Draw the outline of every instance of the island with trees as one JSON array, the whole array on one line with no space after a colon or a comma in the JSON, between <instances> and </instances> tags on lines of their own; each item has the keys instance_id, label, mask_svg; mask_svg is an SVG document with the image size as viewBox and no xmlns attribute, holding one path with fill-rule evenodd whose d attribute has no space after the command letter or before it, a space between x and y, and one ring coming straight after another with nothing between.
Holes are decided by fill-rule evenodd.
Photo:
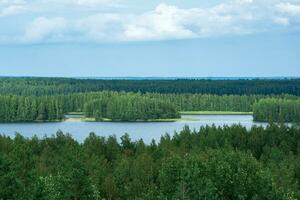
<instances>
[{"instance_id":1,"label":"island with trees","mask_svg":"<svg viewBox=\"0 0 300 200\"><path fill-rule=\"evenodd\" d=\"M86 103L84 106L84 113L86 117L91 117L96 119L96 121L102 121L106 119L110 121L147 121L163 119L167 120L173 119L180 118L180 113L176 110L175 106L170 103L165 102L161 100L155 99L150 98L139 95L123 95L119 96L115 96L107 98L96 99Z\"/></svg>"}]
</instances>

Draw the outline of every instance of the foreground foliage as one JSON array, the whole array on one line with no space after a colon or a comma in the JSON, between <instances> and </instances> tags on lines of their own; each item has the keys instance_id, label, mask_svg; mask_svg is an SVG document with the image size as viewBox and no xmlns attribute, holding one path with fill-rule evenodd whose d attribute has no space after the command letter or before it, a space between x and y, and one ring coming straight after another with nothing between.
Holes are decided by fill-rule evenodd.
<instances>
[{"instance_id":1,"label":"foreground foliage","mask_svg":"<svg viewBox=\"0 0 300 200\"><path fill-rule=\"evenodd\" d=\"M128 135L124 135L119 141L113 136L106 138L97 136L93 133L81 144L74 140L70 135L59 132L54 136L41 139L35 137L27 139L18 134L12 139L4 136L0 136L0 199L120 199L300 199L300 129L296 127L290 127L271 125L265 129L261 127L252 127L250 131L239 125L215 127L203 127L198 131L192 131L187 127L171 138L168 134L163 136L157 145L154 140L149 144L145 144L142 140L133 142Z\"/></svg>"}]
</instances>

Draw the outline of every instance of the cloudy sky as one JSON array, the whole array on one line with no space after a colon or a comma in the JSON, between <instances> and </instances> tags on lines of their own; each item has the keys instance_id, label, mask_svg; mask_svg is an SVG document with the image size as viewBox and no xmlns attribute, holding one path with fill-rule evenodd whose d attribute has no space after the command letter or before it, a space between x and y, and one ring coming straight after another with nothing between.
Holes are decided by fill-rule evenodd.
<instances>
[{"instance_id":1,"label":"cloudy sky","mask_svg":"<svg viewBox=\"0 0 300 200\"><path fill-rule=\"evenodd\" d=\"M204 1L194 0L153 0L149 1L133 0L0 0L0 75L64 76L300 76L300 0L208 0Z\"/></svg>"}]
</instances>

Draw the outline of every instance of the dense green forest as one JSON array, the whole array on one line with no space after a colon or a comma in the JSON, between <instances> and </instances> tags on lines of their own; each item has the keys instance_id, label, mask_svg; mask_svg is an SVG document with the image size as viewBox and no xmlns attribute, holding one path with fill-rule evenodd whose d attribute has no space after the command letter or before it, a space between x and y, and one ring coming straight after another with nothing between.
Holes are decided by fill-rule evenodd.
<instances>
[{"instance_id":1,"label":"dense green forest","mask_svg":"<svg viewBox=\"0 0 300 200\"><path fill-rule=\"evenodd\" d=\"M169 103L156 99L152 99L148 97L137 95L114 95L113 97L107 98L107 97L96 99L86 103L84 106L84 110L85 116L94 118L98 121L105 119L110 119L114 121L135 121L140 120L144 121L154 119L167 119L180 118L180 114L171 103Z\"/></svg>"},{"instance_id":2,"label":"dense green forest","mask_svg":"<svg viewBox=\"0 0 300 200\"><path fill-rule=\"evenodd\" d=\"M171 118L178 117L177 111L216 111L249 112L253 112L253 105L262 99L269 98L281 98L289 100L293 100L297 99L300 91L300 79L272 80L192 80L188 79L170 80L100 80L57 78L16 78L2 77L0 80L0 122L28 121L51 121L62 120L67 112L85 112L86 117L107 118L114 118L118 120L136 120L140 118L144 120L155 117L162 118ZM262 115L260 111L261 103L256 104L256 115L255 119L261 121L268 121L271 116L273 121L277 121L276 117L271 115L273 106L264 106L264 109L270 109ZM299 121L295 114L284 115L284 121ZM101 105L107 104L109 113L98 106L96 110L92 110L91 106ZM110 99L113 101L100 102L106 99ZM136 97L136 101L131 99Z\"/></svg>"},{"instance_id":3,"label":"dense green forest","mask_svg":"<svg viewBox=\"0 0 300 200\"><path fill-rule=\"evenodd\" d=\"M117 92L96 92L94 93L82 93L67 95L59 96L64 107L69 111L82 111L86 102L97 99L102 99L116 97L138 95L138 96L147 97L158 101L162 101L173 104L177 110L184 111L202 111L200 110L209 111L229 111L252 112L252 105L257 101L262 98L266 98L269 96L255 95L246 96L232 95L225 95L221 96L213 95L189 94L169 94L147 93L146 94ZM287 96L285 95L280 97L292 99L297 98L294 96Z\"/></svg>"},{"instance_id":4,"label":"dense green forest","mask_svg":"<svg viewBox=\"0 0 300 200\"><path fill-rule=\"evenodd\" d=\"M0 95L0 121L4 122L23 121L51 121L63 119L64 114L71 112L85 112L86 116L100 118L105 117L110 118L113 116L125 120L129 115L135 119L139 116L143 119L153 119L152 117L156 116L160 118L174 118L178 117L177 111L224 111L251 112L253 109L253 104L261 99L270 98L271 96L255 95L224 95L220 96L216 95L186 94L169 94L145 93L147 94L104 91L105 92L96 92L80 93L65 95L43 96L6 96ZM272 97L295 100L299 97L288 95L272 96ZM100 104L105 104L105 107L110 106L109 110L110 114L105 114L107 108L101 108ZM90 106L97 106L97 109L94 109Z\"/></svg>"},{"instance_id":5,"label":"dense green forest","mask_svg":"<svg viewBox=\"0 0 300 200\"><path fill-rule=\"evenodd\" d=\"M146 94L117 92L97 92L95 93L82 93L60 96L59 98L66 109L64 110L73 111L82 111L86 102L97 99L110 98L119 96L127 96L138 95L143 97L147 97L168 103L173 104L177 110L184 111L230 111L251 112L253 104L260 99L269 97L268 96L256 95L245 96L233 95L225 95L221 96L215 95L188 94L169 94L147 93ZM282 98L295 99L298 97L283 95Z\"/></svg>"},{"instance_id":6,"label":"dense green forest","mask_svg":"<svg viewBox=\"0 0 300 200\"><path fill-rule=\"evenodd\" d=\"M106 137L97 136L93 133L81 144L69 135L59 131L55 136L40 138L34 137L29 139L17 134L13 139L0 134L0 199L41 199L50 200L71 199L75 200L88 199L159 199L163 200L174 199L245 199L278 199L289 200L300 199L300 127L271 124L266 128L253 126L250 130L238 125L220 127L208 126L193 131L186 127L179 133L175 133L173 137L167 134L157 142L153 140L150 144L145 144L142 140L134 141L126 134L119 139L114 136ZM86 117L92 117L98 120L108 119L120 121L179 118L178 111L221 111L254 112L254 119L258 121L278 122L300 122L300 79L286 80L107 80L94 80L55 78L0 78L0 122L58 121L64 119L64 115L70 112L83 112Z\"/></svg>"},{"instance_id":7,"label":"dense green forest","mask_svg":"<svg viewBox=\"0 0 300 200\"><path fill-rule=\"evenodd\" d=\"M85 79L57 78L41 78L27 77L24 78L0 77L0 94L23 95L29 96L34 95L38 96L76 93L107 90L112 91L139 92L144 93L148 92L153 93L188 93L211 94L222 95L226 94L243 95L262 94L260 95L283 94L300 95L300 79L268 80L259 79L255 80L195 80L189 79L167 80L107 80Z\"/></svg>"},{"instance_id":8,"label":"dense green forest","mask_svg":"<svg viewBox=\"0 0 300 200\"><path fill-rule=\"evenodd\" d=\"M64 115L64 111L61 106L61 102L57 98L53 97L36 97L14 96L0 96L0 122L13 122L20 121L18 122L24 121L22 122L31 121L52 121L59 120L63 119Z\"/></svg>"},{"instance_id":9,"label":"dense green forest","mask_svg":"<svg viewBox=\"0 0 300 200\"><path fill-rule=\"evenodd\" d=\"M203 127L198 131L192 131L187 127L172 137L168 135L162 136L158 144L154 141L147 145L141 140L132 142L127 134L120 138L120 143L114 135L107 138L97 136L92 133L83 143L79 143L70 136L59 132L54 136L41 139L35 137L27 139L18 134L14 139L4 136L0 136L0 199L21 199L28 200L37 199L41 200L82 199L198 199L222 199L226 200L235 199L283 199L287 200L300 199L300 127L291 127L272 125L266 128L252 126L250 130L238 125L219 127Z\"/></svg>"},{"instance_id":10,"label":"dense green forest","mask_svg":"<svg viewBox=\"0 0 300 200\"><path fill-rule=\"evenodd\" d=\"M293 100L291 99L270 98L268 99L262 99L253 105L253 114L254 120L258 121L273 122L300 122L300 99Z\"/></svg>"}]
</instances>

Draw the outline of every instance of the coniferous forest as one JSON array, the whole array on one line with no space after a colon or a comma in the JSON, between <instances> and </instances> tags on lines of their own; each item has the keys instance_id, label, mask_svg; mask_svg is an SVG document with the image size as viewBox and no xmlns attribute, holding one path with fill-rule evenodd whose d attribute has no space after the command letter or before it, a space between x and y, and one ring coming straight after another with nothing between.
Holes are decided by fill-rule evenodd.
<instances>
[{"instance_id":1,"label":"coniferous forest","mask_svg":"<svg viewBox=\"0 0 300 200\"><path fill-rule=\"evenodd\" d=\"M220 111L243 112L251 112L256 109L254 115L257 116L257 106L260 105L259 100L272 98L290 101L298 101L298 96L288 95L284 94L280 95L222 95L222 96L207 94L170 94L148 93L143 94L139 93L131 93L104 91L100 92L77 93L65 95L39 96L7 95L0 95L0 122L33 121L56 121L63 120L65 114L72 112L83 112L87 117L104 118L110 118L115 120L128 121L153 119L178 118L178 112L183 111ZM264 112L265 118L254 117L259 121L266 121L271 115L272 107L266 107L270 112ZM288 109L297 115L297 107L293 105ZM296 122L300 119L294 116L293 119L288 121ZM281 119L273 117L274 122Z\"/></svg>"},{"instance_id":2,"label":"coniferous forest","mask_svg":"<svg viewBox=\"0 0 300 200\"><path fill-rule=\"evenodd\" d=\"M130 133L123 135L120 139L115 136L103 137L92 133L82 142L75 140L70 134L59 131L52 136L26 138L20 132L13 137L6 136L0 129L0 199L22 199L27 200L36 199L55 200L68 199L72 200L91 199L138 199L142 200L195 199L238 199L242 200L267 199L273 200L277 199L288 200L300 199L300 130L297 124L300 120L299 90L299 79L275 80L108 80L69 79L58 78L0 78L0 123L12 122L63 121L67 113L82 113L88 118L94 118L98 121L145 121L155 119L178 119L181 111L210 111L253 112L253 120L270 122L267 127L254 126L250 128L237 125L219 127L213 126L204 126L194 131L185 126L182 131L163 135L160 140L147 143L142 140L134 141L130 139ZM278 122L296 122L287 125Z\"/></svg>"},{"instance_id":3,"label":"coniferous forest","mask_svg":"<svg viewBox=\"0 0 300 200\"><path fill-rule=\"evenodd\" d=\"M130 0L0 0L0 200L300 200L300 0L150 0L146 1Z\"/></svg>"},{"instance_id":4,"label":"coniferous forest","mask_svg":"<svg viewBox=\"0 0 300 200\"><path fill-rule=\"evenodd\" d=\"M95 99L95 100L88 102L84 106L84 112L87 117L93 117L99 120L106 118L111 119L117 121L134 121L138 120L161 119L165 119L180 118L179 112L175 108L172 104L159 100L153 99L146 97L142 97L135 95L126 96L120 95L122 96L115 96L108 98Z\"/></svg>"},{"instance_id":5,"label":"coniferous forest","mask_svg":"<svg viewBox=\"0 0 300 200\"><path fill-rule=\"evenodd\" d=\"M102 91L104 90L113 91L117 91L149 93L191 93L195 94L199 93L203 94L230 95L251 95L253 94L268 95L272 94L277 95L283 94L300 95L300 79L272 79L234 80L228 80L180 79L176 79L170 80L166 79L150 80L124 80L82 79L60 78L50 78L28 77L21 78L7 77L0 77L0 94L33 95L39 96L43 95L66 94L82 92Z\"/></svg>"},{"instance_id":6,"label":"coniferous forest","mask_svg":"<svg viewBox=\"0 0 300 200\"><path fill-rule=\"evenodd\" d=\"M300 122L300 101L298 98L297 100L272 98L270 99L262 99L256 103L254 104L253 109L254 113L253 114L255 120L257 121L278 122Z\"/></svg>"},{"instance_id":7,"label":"coniferous forest","mask_svg":"<svg viewBox=\"0 0 300 200\"><path fill-rule=\"evenodd\" d=\"M178 112L183 111L220 111L243 112L254 112L254 119L258 121L289 122L299 122L299 108L298 104L289 103L294 100L298 101L300 79L266 80L193 80L189 79L167 80L99 80L56 78L2 78L0 80L0 122L33 121L59 121L63 119L65 114L72 112L84 112L86 117L93 117L99 120L103 118L120 121L130 121L155 119L178 118ZM278 109L278 101L283 103L282 109ZM276 100L272 101L268 100L262 101L259 100L272 98ZM265 112L259 112L262 110L269 110Z\"/></svg>"},{"instance_id":8,"label":"coniferous forest","mask_svg":"<svg viewBox=\"0 0 300 200\"><path fill-rule=\"evenodd\" d=\"M198 131L193 131L186 127L179 133L171 137L167 134L161 137L160 141L146 144L142 141L131 141L130 137L125 134L119 143L114 136L106 138L97 136L93 133L82 143L78 143L70 135L59 132L54 136L41 139L35 137L27 139L18 134L14 139L3 136L0 137L0 199L43 199L47 200L76 199L186 199L281 199L289 200L300 198L300 129L296 127L291 127L272 125L265 129L261 127L254 127L250 130L238 125L219 127L203 127Z\"/></svg>"}]
</instances>

